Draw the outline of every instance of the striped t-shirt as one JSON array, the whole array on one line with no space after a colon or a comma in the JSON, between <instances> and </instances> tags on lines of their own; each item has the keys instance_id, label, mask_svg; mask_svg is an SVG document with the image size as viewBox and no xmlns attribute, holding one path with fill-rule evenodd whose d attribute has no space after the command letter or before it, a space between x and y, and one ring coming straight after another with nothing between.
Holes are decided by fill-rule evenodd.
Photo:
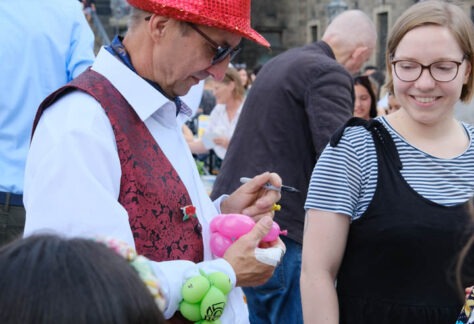
<instances>
[{"instance_id":1,"label":"striped t-shirt","mask_svg":"<svg viewBox=\"0 0 474 324\"><path fill-rule=\"evenodd\" d=\"M315 209L345 214L351 216L352 220L359 218L366 210L375 192L377 180L377 159L375 145L371 133L361 126L347 127L340 141L336 147L327 146L321 155L313 171L305 205L305 209ZM455 158L445 159L434 157L412 146L390 126L384 116L379 119L388 130L396 145L403 167L401 171L403 177L412 188L422 196L429 200L444 206L451 206L463 203L474 195L474 146L472 141L474 133L474 127L466 123L462 123L469 137L469 146L465 152Z\"/></svg>"}]
</instances>

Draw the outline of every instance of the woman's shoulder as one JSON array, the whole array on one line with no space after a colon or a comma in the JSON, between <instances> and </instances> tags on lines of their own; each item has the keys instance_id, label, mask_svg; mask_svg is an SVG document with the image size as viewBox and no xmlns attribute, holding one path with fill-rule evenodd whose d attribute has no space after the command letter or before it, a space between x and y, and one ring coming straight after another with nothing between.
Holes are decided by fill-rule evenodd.
<instances>
[{"instance_id":1,"label":"woman's shoulder","mask_svg":"<svg viewBox=\"0 0 474 324\"><path fill-rule=\"evenodd\" d=\"M364 143L368 141L372 141L372 136L371 132L367 128L362 125L348 125L350 126L345 126L340 142L344 143L345 142L349 142L354 145L358 143L360 144Z\"/></svg>"},{"instance_id":2,"label":"woman's shoulder","mask_svg":"<svg viewBox=\"0 0 474 324\"><path fill-rule=\"evenodd\" d=\"M342 135L338 141L331 141L327 146L320 158L320 160L328 160L332 163L333 160L338 160L341 166L346 165L352 165L352 166L365 164L376 158L375 144L374 143L371 132L362 126L347 126L344 130ZM338 136L337 133L332 136Z\"/></svg>"}]
</instances>

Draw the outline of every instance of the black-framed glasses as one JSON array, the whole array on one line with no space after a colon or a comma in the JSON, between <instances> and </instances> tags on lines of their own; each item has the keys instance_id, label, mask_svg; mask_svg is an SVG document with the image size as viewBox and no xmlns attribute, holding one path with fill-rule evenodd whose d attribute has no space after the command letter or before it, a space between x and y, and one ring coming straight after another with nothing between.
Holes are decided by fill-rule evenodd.
<instances>
[{"instance_id":1,"label":"black-framed glasses","mask_svg":"<svg viewBox=\"0 0 474 324\"><path fill-rule=\"evenodd\" d=\"M433 79L439 82L449 82L455 79L458 75L459 67L467 57L464 55L460 62L456 61L440 61L434 62L428 65L424 65L420 63L415 61L405 60L394 60L390 63L393 65L395 74L401 81L410 82L418 80L422 74L423 70L428 69L430 74Z\"/></svg>"},{"instance_id":2,"label":"black-framed glasses","mask_svg":"<svg viewBox=\"0 0 474 324\"><path fill-rule=\"evenodd\" d=\"M208 42L209 42L216 52L211 62L211 66L219 63L226 59L227 56L230 56L230 61L232 61L235 56L243 49L239 45L234 48L228 46L221 46L214 41L196 26L195 24L187 22L188 25L199 34Z\"/></svg>"}]
</instances>

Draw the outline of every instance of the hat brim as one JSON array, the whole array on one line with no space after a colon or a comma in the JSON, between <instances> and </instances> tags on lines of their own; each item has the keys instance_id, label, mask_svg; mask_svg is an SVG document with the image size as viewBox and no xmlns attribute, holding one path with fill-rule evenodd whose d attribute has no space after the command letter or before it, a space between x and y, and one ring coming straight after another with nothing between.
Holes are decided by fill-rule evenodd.
<instances>
[{"instance_id":1,"label":"hat brim","mask_svg":"<svg viewBox=\"0 0 474 324\"><path fill-rule=\"evenodd\" d=\"M270 43L265 38L252 28L248 24L243 18L232 16L227 16L224 12L218 20L198 12L187 11L151 1L129 0L128 1L131 5L143 10L155 13L156 14L173 18L179 20L186 21L215 28L222 29L241 36L257 43L265 47L270 48ZM237 22L234 26L229 26L228 21Z\"/></svg>"}]
</instances>

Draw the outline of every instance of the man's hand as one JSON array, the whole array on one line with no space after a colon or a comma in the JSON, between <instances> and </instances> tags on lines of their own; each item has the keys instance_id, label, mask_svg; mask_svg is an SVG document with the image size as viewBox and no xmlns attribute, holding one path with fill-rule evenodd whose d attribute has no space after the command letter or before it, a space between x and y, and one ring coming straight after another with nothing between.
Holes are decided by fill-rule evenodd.
<instances>
[{"instance_id":1,"label":"man's hand","mask_svg":"<svg viewBox=\"0 0 474 324\"><path fill-rule=\"evenodd\" d=\"M255 256L255 250L259 245L260 240L270 231L272 224L272 220L270 217L266 216L256 223L256 224L251 231L237 240L228 248L223 257L233 268L237 277L236 284L238 286L255 286L263 284L272 276L275 267L268 265L257 260ZM277 244L285 248L281 240L276 240Z\"/></svg>"},{"instance_id":2,"label":"man's hand","mask_svg":"<svg viewBox=\"0 0 474 324\"><path fill-rule=\"evenodd\" d=\"M278 188L280 188L282 184L281 178L275 173L266 172L257 176L256 176L250 181L241 186L222 202L221 207L221 214L238 213L250 216L256 221L265 216L274 217L273 205L282 197L279 191L265 189L264 186L267 182Z\"/></svg>"}]
</instances>

